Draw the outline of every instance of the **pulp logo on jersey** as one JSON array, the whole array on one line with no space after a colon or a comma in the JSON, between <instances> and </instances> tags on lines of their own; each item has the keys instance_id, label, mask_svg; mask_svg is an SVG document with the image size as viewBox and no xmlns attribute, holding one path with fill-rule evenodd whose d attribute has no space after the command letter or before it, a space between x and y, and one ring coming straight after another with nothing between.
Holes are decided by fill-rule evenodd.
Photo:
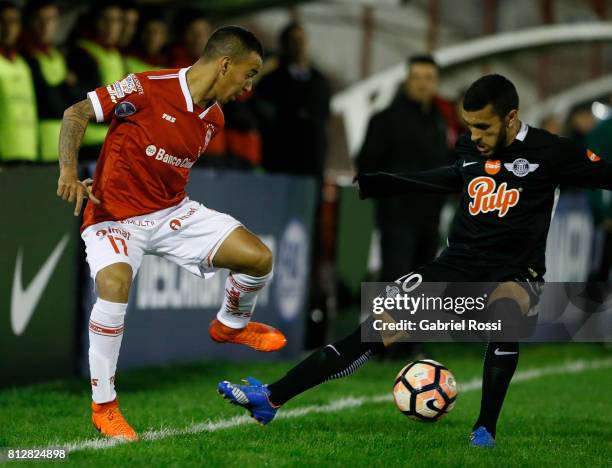
<instances>
[{"instance_id":1,"label":"pulp logo on jersey","mask_svg":"<svg viewBox=\"0 0 612 468\"><path fill-rule=\"evenodd\" d=\"M176 117L174 117L168 114L164 113L163 113L162 117L163 119L168 121L172 123L175 123L176 121Z\"/></svg>"},{"instance_id":2,"label":"pulp logo on jersey","mask_svg":"<svg viewBox=\"0 0 612 468\"><path fill-rule=\"evenodd\" d=\"M108 93L113 103L116 103L118 99L125 97L125 95L130 94L136 91L140 94L144 92L141 84L137 77L133 74L129 74L124 80L117 81L113 84L106 87Z\"/></svg>"},{"instance_id":3,"label":"pulp logo on jersey","mask_svg":"<svg viewBox=\"0 0 612 468\"><path fill-rule=\"evenodd\" d=\"M500 171L501 167L501 162L498 160L486 160L484 168L486 173L490 175L494 175L498 173Z\"/></svg>"},{"instance_id":4,"label":"pulp logo on jersey","mask_svg":"<svg viewBox=\"0 0 612 468\"><path fill-rule=\"evenodd\" d=\"M475 216L481 213L486 213L494 211L498 211L498 216L503 217L507 214L510 208L517 205L520 197L519 189L508 189L506 182L501 183L497 189L495 180L489 177L480 176L473 179L468 186L468 195L474 199L469 205L469 211L471 215Z\"/></svg>"},{"instance_id":5,"label":"pulp logo on jersey","mask_svg":"<svg viewBox=\"0 0 612 468\"><path fill-rule=\"evenodd\" d=\"M523 158L517 158L511 163L504 163L504 167L518 177L523 177L532 172L536 170L539 166L539 164L533 164Z\"/></svg>"},{"instance_id":6,"label":"pulp logo on jersey","mask_svg":"<svg viewBox=\"0 0 612 468\"><path fill-rule=\"evenodd\" d=\"M597 162L601 160L601 159L599 156L589 149L588 148L586 154L588 158L588 159L592 161L593 162Z\"/></svg>"},{"instance_id":7,"label":"pulp logo on jersey","mask_svg":"<svg viewBox=\"0 0 612 468\"><path fill-rule=\"evenodd\" d=\"M145 154L150 157L155 155L155 159L174 166L182 168L191 168L195 162L191 160L187 157L183 158L179 158L167 153L164 148L159 148L158 150L156 146L151 144L147 146L145 150Z\"/></svg>"}]
</instances>

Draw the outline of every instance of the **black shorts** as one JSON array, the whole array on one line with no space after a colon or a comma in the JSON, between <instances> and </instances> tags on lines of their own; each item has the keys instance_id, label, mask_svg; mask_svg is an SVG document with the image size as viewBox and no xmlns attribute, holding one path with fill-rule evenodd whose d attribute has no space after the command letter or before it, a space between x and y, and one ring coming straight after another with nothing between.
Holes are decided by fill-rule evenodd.
<instances>
[{"instance_id":1,"label":"black shorts","mask_svg":"<svg viewBox=\"0 0 612 468\"><path fill-rule=\"evenodd\" d=\"M482 259L474 259L461 252L454 252L450 249L446 249L433 261L399 278L395 282L408 287L418 282L433 283L449 283L445 292L445 296L452 296L455 289L459 288L458 293L465 294L465 287L470 288L470 293L475 295L482 294L491 294L499 283L511 281L519 283L528 293L530 300L530 308L534 308L538 304L544 281L543 277L537 272L528 266L503 265L483 262ZM475 283L472 288L465 283Z\"/></svg>"}]
</instances>

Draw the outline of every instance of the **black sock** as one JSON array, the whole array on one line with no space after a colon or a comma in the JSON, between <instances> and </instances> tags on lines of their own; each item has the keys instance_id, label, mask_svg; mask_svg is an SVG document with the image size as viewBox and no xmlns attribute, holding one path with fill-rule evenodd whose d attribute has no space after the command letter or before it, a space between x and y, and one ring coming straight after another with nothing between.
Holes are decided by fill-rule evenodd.
<instances>
[{"instance_id":1,"label":"black sock","mask_svg":"<svg viewBox=\"0 0 612 468\"><path fill-rule=\"evenodd\" d=\"M361 326L350 335L315 352L294 367L282 378L268 386L270 393L270 401L275 405L281 405L301 393L328 380L345 377L351 374L364 364L370 357L384 349L384 345L380 343L365 343L361 341Z\"/></svg>"},{"instance_id":2,"label":"black sock","mask_svg":"<svg viewBox=\"0 0 612 468\"><path fill-rule=\"evenodd\" d=\"M481 402L480 413L473 430L483 425L494 438L496 430L496 425L508 387L517 366L519 354L519 345L515 342L502 343L490 342L487 346L485 354L483 373L482 393Z\"/></svg>"}]
</instances>

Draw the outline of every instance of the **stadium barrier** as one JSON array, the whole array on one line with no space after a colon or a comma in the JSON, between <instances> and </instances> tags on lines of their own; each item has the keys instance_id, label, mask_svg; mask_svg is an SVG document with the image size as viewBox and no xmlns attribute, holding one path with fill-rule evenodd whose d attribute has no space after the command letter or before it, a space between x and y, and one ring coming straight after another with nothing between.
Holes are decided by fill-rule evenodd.
<instances>
[{"instance_id":1,"label":"stadium barrier","mask_svg":"<svg viewBox=\"0 0 612 468\"><path fill-rule=\"evenodd\" d=\"M31 167L27 166L0 170L0 196L2 201L0 213L0 243L1 247L0 266L0 386L8 386L64 377L75 373L77 354L77 325L79 260L82 247L79 235L78 219L72 215L72 211L65 202L56 197L58 171L56 167Z\"/></svg>"},{"instance_id":2,"label":"stadium barrier","mask_svg":"<svg viewBox=\"0 0 612 468\"><path fill-rule=\"evenodd\" d=\"M259 298L256 318L279 327L287 334L290 345L280 353L267 355L232 345L217 345L208 339L207 326L221 302L225 277L222 271L206 282L157 257L146 257L132 293L120 363L121 368L199 359L289 359L302 351L313 223L317 187L313 180L284 176L196 170L192 172L189 188L191 197L214 209L231 213L268 244L275 256L275 277ZM86 323L94 296L79 234L78 220L66 204L56 196L57 168L26 166L0 170L0 194L2 200L0 240L2 244L0 279L0 386L9 386L62 377L86 370ZM548 281L584 281L588 273L593 242L592 218L583 192L569 192L561 195L549 234ZM365 277L369 236L366 232L371 223L371 205L359 203L351 193L343 193L346 206L340 208L341 225L338 234L340 278L354 288Z\"/></svg>"}]
</instances>

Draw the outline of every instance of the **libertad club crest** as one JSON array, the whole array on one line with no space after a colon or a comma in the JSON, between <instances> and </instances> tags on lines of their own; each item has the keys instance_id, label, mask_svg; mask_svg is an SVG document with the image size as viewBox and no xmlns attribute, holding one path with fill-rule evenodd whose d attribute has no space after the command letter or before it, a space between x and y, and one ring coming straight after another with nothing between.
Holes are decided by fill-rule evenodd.
<instances>
[{"instance_id":1,"label":"libertad club crest","mask_svg":"<svg viewBox=\"0 0 612 468\"><path fill-rule=\"evenodd\" d=\"M504 167L518 177L523 177L532 172L536 170L539 166L539 164L533 164L523 158L517 158L511 163L504 163Z\"/></svg>"}]
</instances>

